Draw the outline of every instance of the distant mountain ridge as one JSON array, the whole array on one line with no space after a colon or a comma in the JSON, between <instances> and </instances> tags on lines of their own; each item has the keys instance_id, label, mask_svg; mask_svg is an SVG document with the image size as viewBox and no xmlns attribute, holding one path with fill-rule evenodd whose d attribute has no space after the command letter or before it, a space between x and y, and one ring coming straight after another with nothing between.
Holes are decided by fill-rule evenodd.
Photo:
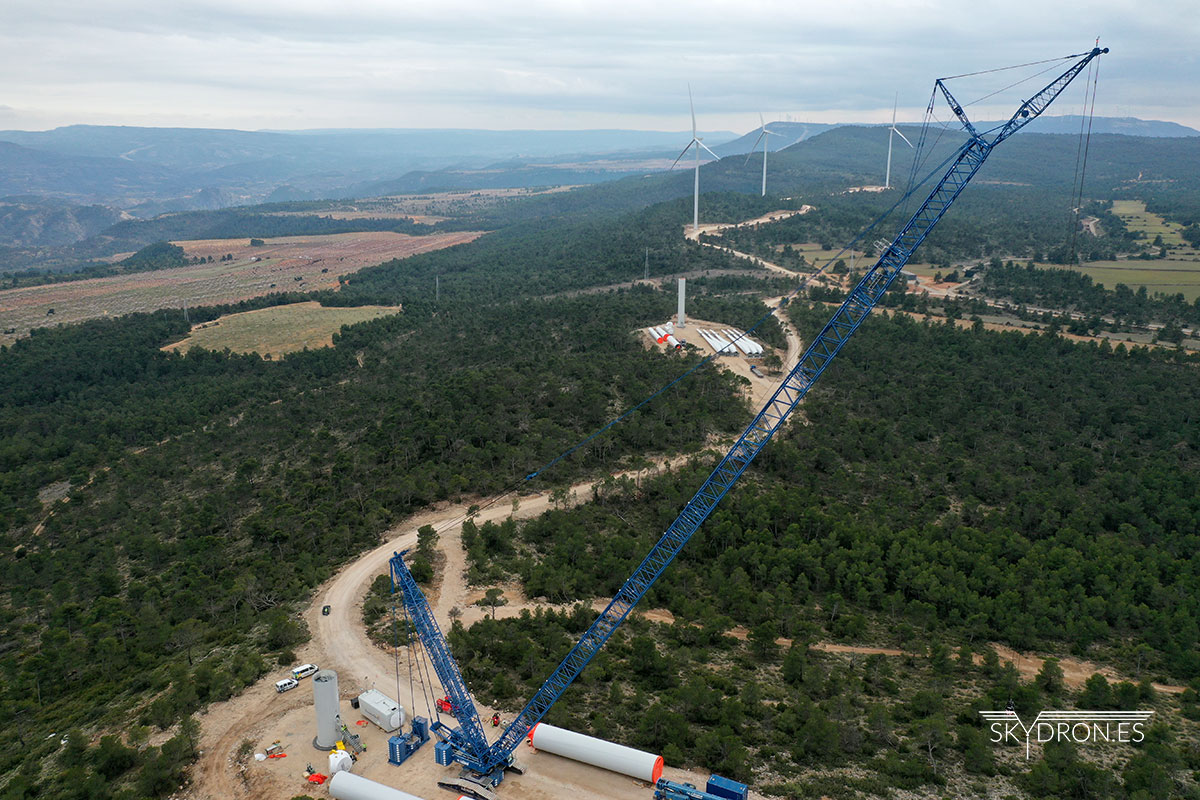
<instances>
[{"instance_id":1,"label":"distant mountain ridge","mask_svg":"<svg viewBox=\"0 0 1200 800\"><path fill-rule=\"evenodd\" d=\"M425 130L348 130L288 132L74 125L46 131L0 131L0 194L26 193L58 196L74 202L105 202L145 216L171 211L260 202L284 187L287 197L340 197L349 186L401 177L412 172L448 169L480 169L505 160L550 158L581 161L603 158L640 158L675 150L689 137L683 132L620 130L551 131ZM736 138L736 133L706 132L710 143Z\"/></svg>"},{"instance_id":2,"label":"distant mountain ridge","mask_svg":"<svg viewBox=\"0 0 1200 800\"><path fill-rule=\"evenodd\" d=\"M102 205L76 206L36 197L16 196L12 197L0 197L0 241L7 245L21 247L68 245L95 235L129 216Z\"/></svg>"},{"instance_id":3,"label":"distant mountain ridge","mask_svg":"<svg viewBox=\"0 0 1200 800\"><path fill-rule=\"evenodd\" d=\"M1089 131L1093 134L1115 134L1156 138L1174 138L1200 136L1200 131L1175 122L1141 119L1129 117L1093 117ZM770 151L775 152L835 128L856 127L886 127L887 123L872 125L860 123L816 123L769 121L765 127L778 135L768 137ZM1025 128L1026 132L1070 135L1088 131L1086 118L1076 115L1040 116ZM757 144L761 129L757 127L743 136L713 148L718 155L725 156L749 152L753 149L762 150ZM897 127L907 131L921 128L919 123L897 121ZM1003 121L986 121L973 123L981 130L1000 125Z\"/></svg>"},{"instance_id":4,"label":"distant mountain ridge","mask_svg":"<svg viewBox=\"0 0 1200 800\"><path fill-rule=\"evenodd\" d=\"M289 132L75 125L44 131L0 131L0 195L33 195L56 198L71 208L101 204L145 218L172 212L217 209L272 200L311 200L377 193L595 183L664 168L689 138L689 132L618 130L551 131L500 131L457 129L350 129ZM1176 138L1200 136L1200 132L1174 122L1098 117L1091 121L1091 133ZM768 146L776 152L845 126L840 124L773 121ZM722 157L752 151L760 133L757 128L740 137L728 132L704 132L705 143ZM1042 117L1029 126L1029 132L1077 134L1083 121L1079 116ZM40 236L31 229L10 242Z\"/></svg>"}]
</instances>

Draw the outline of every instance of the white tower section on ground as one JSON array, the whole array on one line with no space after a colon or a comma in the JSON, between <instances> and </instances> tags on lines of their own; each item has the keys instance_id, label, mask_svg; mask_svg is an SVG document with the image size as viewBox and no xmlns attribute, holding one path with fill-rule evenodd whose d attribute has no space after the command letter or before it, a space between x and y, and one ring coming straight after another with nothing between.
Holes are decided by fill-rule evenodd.
<instances>
[{"instance_id":1,"label":"white tower section on ground","mask_svg":"<svg viewBox=\"0 0 1200 800\"><path fill-rule=\"evenodd\" d=\"M333 775L328 784L331 796L337 800L423 800L416 796L387 786L346 771L340 771Z\"/></svg>"},{"instance_id":2,"label":"white tower section on ground","mask_svg":"<svg viewBox=\"0 0 1200 800\"><path fill-rule=\"evenodd\" d=\"M663 760L660 756L542 723L538 723L529 734L530 742L535 749L555 754L632 777L653 784L662 776Z\"/></svg>"},{"instance_id":3,"label":"white tower section on ground","mask_svg":"<svg viewBox=\"0 0 1200 800\"><path fill-rule=\"evenodd\" d=\"M680 328L686 327L685 322L685 290L686 278L680 278L678 282L678 312L676 325Z\"/></svg>"},{"instance_id":4,"label":"white tower section on ground","mask_svg":"<svg viewBox=\"0 0 1200 800\"><path fill-rule=\"evenodd\" d=\"M337 674L332 670L320 670L313 677L313 689L317 726L317 734L313 741L314 747L320 750L331 751L340 738L340 707Z\"/></svg>"}]
</instances>

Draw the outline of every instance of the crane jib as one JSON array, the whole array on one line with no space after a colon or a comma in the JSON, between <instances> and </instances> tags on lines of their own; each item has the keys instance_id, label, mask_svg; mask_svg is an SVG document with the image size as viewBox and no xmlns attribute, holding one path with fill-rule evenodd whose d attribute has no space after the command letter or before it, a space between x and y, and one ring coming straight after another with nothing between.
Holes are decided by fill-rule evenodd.
<instances>
[{"instance_id":1,"label":"crane jib","mask_svg":"<svg viewBox=\"0 0 1200 800\"><path fill-rule=\"evenodd\" d=\"M990 140L978 134L943 83L937 83L971 135L936 186L834 313L756 416L613 598L495 743L488 747L479 718L459 670L425 600L399 553L392 558L391 572L437 674L456 705L451 710L462 728L441 734L451 742L456 761L497 784L518 745L583 670L690 539L753 460L775 434L870 313L921 244L983 164L993 148L1042 113L1091 60L1109 50L1095 48L1020 107Z\"/></svg>"}]
</instances>

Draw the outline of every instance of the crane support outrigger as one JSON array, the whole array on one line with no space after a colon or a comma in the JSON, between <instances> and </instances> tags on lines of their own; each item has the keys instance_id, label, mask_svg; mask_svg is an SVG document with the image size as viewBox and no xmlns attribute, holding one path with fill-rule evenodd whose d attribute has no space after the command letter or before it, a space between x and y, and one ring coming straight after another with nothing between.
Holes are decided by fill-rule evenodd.
<instances>
[{"instance_id":1,"label":"crane support outrigger","mask_svg":"<svg viewBox=\"0 0 1200 800\"><path fill-rule=\"evenodd\" d=\"M775 434L872 310L921 244L996 146L1041 114L1092 60L1110 51L1097 47L1089 52L1066 57L1079 60L1021 106L1005 124L980 135L942 80L935 83L969 135L940 181L842 303L768 401L598 617L496 741L489 746L471 695L429 606L399 552L389 562L394 591L400 591L410 619L449 698L458 729L436 722L432 729L449 746L451 758L465 768L458 779L442 781L442 786L490 800L506 769L518 769L512 755L519 744L583 670L699 528L761 450Z\"/></svg>"}]
</instances>

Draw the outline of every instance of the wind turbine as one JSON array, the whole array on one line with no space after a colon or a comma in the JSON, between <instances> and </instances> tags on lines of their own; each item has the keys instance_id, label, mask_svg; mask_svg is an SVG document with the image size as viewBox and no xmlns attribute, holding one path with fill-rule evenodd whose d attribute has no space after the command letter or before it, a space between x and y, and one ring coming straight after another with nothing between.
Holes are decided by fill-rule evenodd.
<instances>
[{"instance_id":1,"label":"wind turbine","mask_svg":"<svg viewBox=\"0 0 1200 800\"><path fill-rule=\"evenodd\" d=\"M721 158L703 143L701 138L697 134L697 128L691 89L689 83L689 106L691 111L692 125L692 139L672 165L672 169L677 165L690 148L695 147L694 207L693 212L693 229L697 234L699 230L698 219L699 179L700 171L700 149L702 148L718 159Z\"/></svg>"},{"instance_id":2,"label":"wind turbine","mask_svg":"<svg viewBox=\"0 0 1200 800\"><path fill-rule=\"evenodd\" d=\"M760 134L752 147L751 151L747 156L746 162L747 164L754 150L758 145L759 141L762 141L764 146L762 182L762 196L765 197L767 166L767 155L769 148L769 135L780 135L766 128L761 112L760 115Z\"/></svg>"},{"instance_id":3,"label":"wind turbine","mask_svg":"<svg viewBox=\"0 0 1200 800\"><path fill-rule=\"evenodd\" d=\"M891 126L889 130L889 138L887 164L885 180L885 189L890 189L890 170L892 155L893 134L900 136L910 148L914 148L912 144L896 127L896 111L898 103L898 93L894 102L893 116Z\"/></svg>"}]
</instances>

